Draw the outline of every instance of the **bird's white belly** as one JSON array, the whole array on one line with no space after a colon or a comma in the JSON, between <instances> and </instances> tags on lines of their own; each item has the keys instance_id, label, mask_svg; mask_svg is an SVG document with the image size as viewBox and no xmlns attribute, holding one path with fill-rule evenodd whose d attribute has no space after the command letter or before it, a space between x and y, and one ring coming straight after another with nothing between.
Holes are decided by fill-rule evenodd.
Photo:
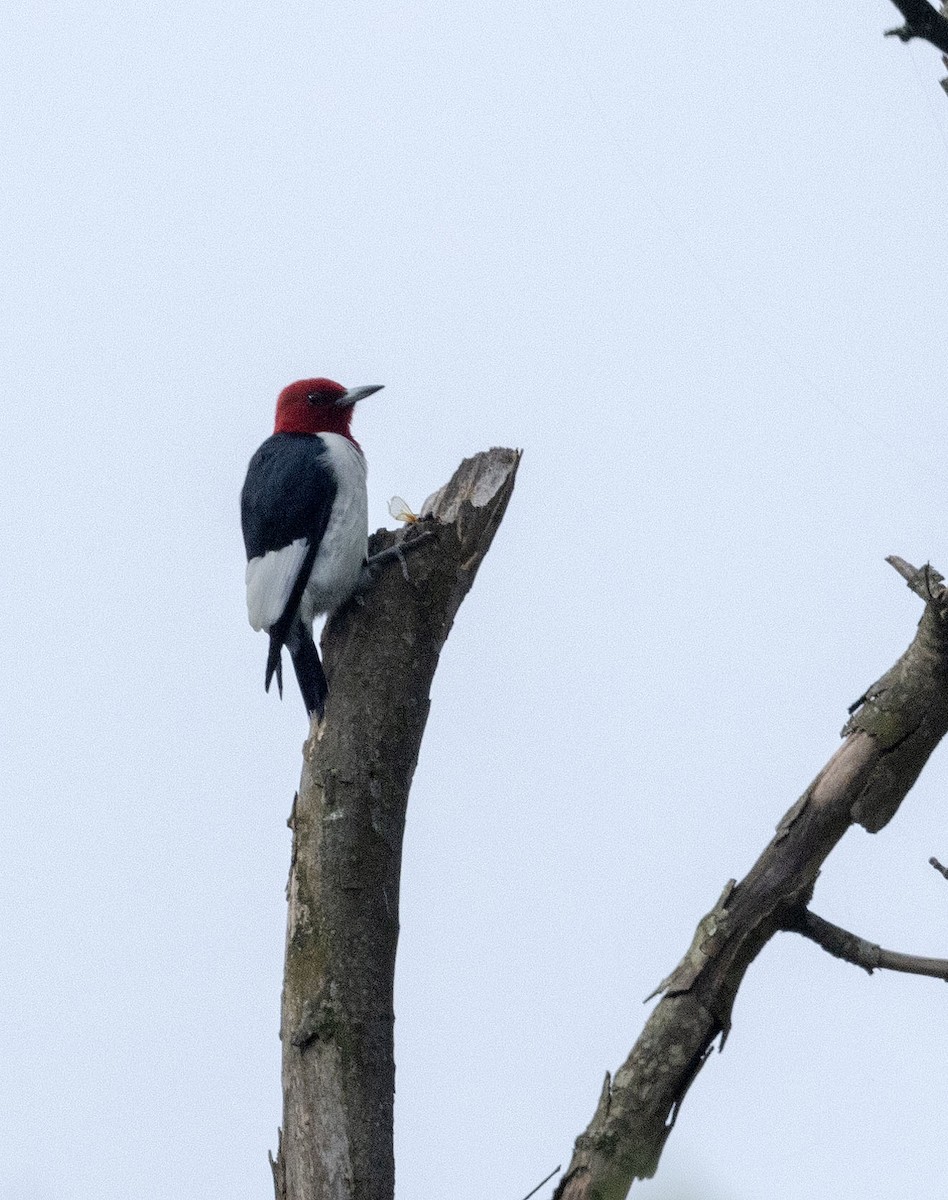
<instances>
[{"instance_id":1,"label":"bird's white belly","mask_svg":"<svg viewBox=\"0 0 948 1200\"><path fill-rule=\"evenodd\" d=\"M324 433L320 435L326 444L329 463L337 482L337 491L331 516L317 554L300 606L300 614L305 624L310 625L315 615L333 611L348 600L358 585L366 555L368 531L366 477L366 464L363 455L347 437L333 433Z\"/></svg>"}]
</instances>

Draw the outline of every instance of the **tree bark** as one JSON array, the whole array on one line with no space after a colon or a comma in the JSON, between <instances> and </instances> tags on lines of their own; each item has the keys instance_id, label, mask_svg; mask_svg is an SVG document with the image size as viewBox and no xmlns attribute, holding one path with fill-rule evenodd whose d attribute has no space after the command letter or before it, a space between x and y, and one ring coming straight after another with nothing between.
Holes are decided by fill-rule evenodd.
<instances>
[{"instance_id":1,"label":"tree bark","mask_svg":"<svg viewBox=\"0 0 948 1200\"><path fill-rule=\"evenodd\" d=\"M926 604L915 638L897 663L855 705L843 731L844 743L778 825L775 837L740 884L730 881L712 911L701 921L687 955L656 991L664 993L627 1059L612 1080L608 1074L593 1119L576 1143L573 1157L554 1194L554 1200L623 1200L635 1180L653 1176L683 1099L720 1034L722 1047L730 1029L732 1006L745 971L769 939L781 929L828 933L804 914L823 861L853 823L876 833L890 820L948 727L948 596L940 576L927 567L917 571L899 558L889 560ZM890 960L860 965L892 965L893 957L904 970L910 957L885 952ZM918 973L933 973L930 960L913 960Z\"/></svg>"},{"instance_id":2,"label":"tree bark","mask_svg":"<svg viewBox=\"0 0 948 1200\"><path fill-rule=\"evenodd\" d=\"M281 1026L284 1111L277 1155L272 1162L277 1200L392 1200L394 1185L392 1126L394 1086L393 984L398 925L400 860L408 794L428 713L430 685L453 620L501 521L513 490L520 454L510 449L495 449L464 461L448 484L426 502L420 521L397 531L380 530L370 540L370 555L424 537L399 561L389 562L366 594L329 619L321 641L329 689L325 720L313 724L305 748L301 782L290 820L293 836Z\"/></svg>"}]
</instances>

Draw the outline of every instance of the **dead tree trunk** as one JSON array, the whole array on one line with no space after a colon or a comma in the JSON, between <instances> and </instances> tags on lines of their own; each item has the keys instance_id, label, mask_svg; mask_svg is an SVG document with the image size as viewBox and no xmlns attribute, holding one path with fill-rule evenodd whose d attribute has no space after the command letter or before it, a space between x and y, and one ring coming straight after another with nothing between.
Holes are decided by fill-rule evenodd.
<instances>
[{"instance_id":1,"label":"dead tree trunk","mask_svg":"<svg viewBox=\"0 0 948 1200\"><path fill-rule=\"evenodd\" d=\"M853 823L876 833L891 819L948 727L948 594L941 576L927 567L917 571L899 558L889 560L926 605L914 640L896 664L853 705L840 748L778 825L776 835L740 884L730 881L712 911L701 921L686 956L657 990L663 994L627 1059L612 1079L608 1075L589 1128L577 1140L572 1160L554 1195L554 1200L623 1200L635 1180L652 1176L683 1099L720 1035L722 1045L730 1029L732 1005L746 970L769 939L779 930L792 930L810 938L831 953L869 970L884 968L948 979L948 963L884 950L817 917L807 908L823 861Z\"/></svg>"},{"instance_id":2,"label":"dead tree trunk","mask_svg":"<svg viewBox=\"0 0 948 1200\"><path fill-rule=\"evenodd\" d=\"M396 532L381 530L370 539L370 554L428 535L402 562L392 561L363 598L329 620L321 643L330 690L324 722L314 724L304 750L302 777L290 821L293 837L281 1027L284 1112L277 1156L272 1162L277 1200L391 1200L394 1190L392 1127L394 1086L393 983L398 927L400 861L407 800L429 709L429 687L452 622L502 519L514 485L520 453L499 448L464 461L449 483L427 502L423 521Z\"/></svg>"}]
</instances>

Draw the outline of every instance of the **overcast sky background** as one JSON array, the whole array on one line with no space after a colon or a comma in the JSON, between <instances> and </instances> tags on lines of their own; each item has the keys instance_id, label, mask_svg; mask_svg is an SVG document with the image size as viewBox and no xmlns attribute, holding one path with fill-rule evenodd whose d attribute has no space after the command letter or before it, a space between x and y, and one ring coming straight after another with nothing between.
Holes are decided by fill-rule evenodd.
<instances>
[{"instance_id":1,"label":"overcast sky background","mask_svg":"<svg viewBox=\"0 0 948 1200\"><path fill-rule=\"evenodd\" d=\"M247 626L237 499L248 457L270 431L276 392L301 375L387 385L357 412L356 432L369 458L370 523L384 525L393 493L419 505L466 455L498 443L526 450L513 503L444 652L409 810L396 1003L398 1200L518 1200L569 1152L594 1109L604 1072L622 1063L648 1012L641 1001L676 963L728 878L745 873L781 816L836 747L846 708L909 643L921 606L882 559L891 552L947 569L944 312L948 111L935 50L881 38L900 15L883 0L798 7L504 0L158 4L9 5L0 17L3 302L0 503L5 801L0 856L0 1197L4 1200L257 1200L273 1196L266 1158L280 1120L279 1012L291 804L307 725L294 682L282 704L262 689L266 641ZM883 1200L944 1194L946 988L934 981L862 973L785 934L750 969L735 1006L733 1035L691 1089L655 1181L635 1186L643 1200ZM948 955L948 886L926 863L948 853L948 763L940 750L893 824L875 838L854 829L826 864L813 905L821 914L895 950Z\"/></svg>"}]
</instances>

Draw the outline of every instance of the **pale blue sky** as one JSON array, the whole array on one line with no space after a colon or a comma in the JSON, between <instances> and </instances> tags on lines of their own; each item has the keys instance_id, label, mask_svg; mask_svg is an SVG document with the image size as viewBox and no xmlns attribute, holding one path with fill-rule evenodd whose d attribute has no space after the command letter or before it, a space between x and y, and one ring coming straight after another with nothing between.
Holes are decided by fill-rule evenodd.
<instances>
[{"instance_id":1,"label":"pale blue sky","mask_svg":"<svg viewBox=\"0 0 948 1200\"><path fill-rule=\"evenodd\" d=\"M781 816L834 749L847 706L909 642L921 608L882 559L893 552L946 569L944 280L948 113L937 52L881 38L900 16L886 1L799 6L465 3L185 4L33 4L0 15L4 332L0 344L0 538L8 616L2 638L7 787L0 865L0 1200L256 1200L273 1195L266 1160L280 1117L278 1021L291 806L306 723L293 687L282 705L262 690L264 643L246 624L237 496L249 455L270 430L276 392L301 374L387 386L357 414L356 432L369 458L370 522L383 525L394 492L417 504L468 454L496 443L525 448L515 500L444 652L408 817L397 999L397 1200L517 1200L568 1153L647 1015L641 1000L675 964L727 879L746 870ZM644 1200L900 1200L944 1191L945 989L936 982L861 974L787 934L768 946L739 993L732 1036L689 1093L656 1180L636 1188ZM940 751L892 826L875 838L855 830L827 863L815 909L894 949L948 955L948 886L925 863L947 853L945 759Z\"/></svg>"}]
</instances>

